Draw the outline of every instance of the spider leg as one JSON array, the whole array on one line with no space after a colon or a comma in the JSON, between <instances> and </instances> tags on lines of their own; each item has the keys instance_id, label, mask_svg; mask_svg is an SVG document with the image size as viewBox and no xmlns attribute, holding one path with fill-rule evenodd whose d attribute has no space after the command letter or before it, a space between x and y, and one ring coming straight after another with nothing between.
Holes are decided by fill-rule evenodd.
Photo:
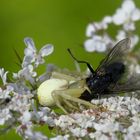
<instances>
[{"instance_id":1,"label":"spider leg","mask_svg":"<svg viewBox=\"0 0 140 140\"><path fill-rule=\"evenodd\" d=\"M64 79L67 81L76 81L77 79L75 77L61 73L57 72L52 72L52 74L51 78Z\"/></svg>"},{"instance_id":2,"label":"spider leg","mask_svg":"<svg viewBox=\"0 0 140 140\"><path fill-rule=\"evenodd\" d=\"M77 105L80 104L85 106L89 108L95 108L93 109L97 108L97 106L92 104L91 103L78 98L83 93L85 89L83 88L77 88L73 89L69 89L61 90L54 91L52 92L52 96L57 106L62 109L65 113L69 113L68 112L67 110L74 109L74 110L78 108L71 103L76 103ZM78 109L80 110L79 107Z\"/></svg>"},{"instance_id":3,"label":"spider leg","mask_svg":"<svg viewBox=\"0 0 140 140\"><path fill-rule=\"evenodd\" d=\"M74 108L72 109L78 110L78 107L74 106L70 101L63 99L64 104L65 104L70 108Z\"/></svg>"},{"instance_id":4,"label":"spider leg","mask_svg":"<svg viewBox=\"0 0 140 140\"><path fill-rule=\"evenodd\" d=\"M61 105L61 101L62 102L59 96L59 92L61 91L54 91L52 94L52 96L57 107L59 107L65 114L69 114L68 113L65 108Z\"/></svg>"}]
</instances>

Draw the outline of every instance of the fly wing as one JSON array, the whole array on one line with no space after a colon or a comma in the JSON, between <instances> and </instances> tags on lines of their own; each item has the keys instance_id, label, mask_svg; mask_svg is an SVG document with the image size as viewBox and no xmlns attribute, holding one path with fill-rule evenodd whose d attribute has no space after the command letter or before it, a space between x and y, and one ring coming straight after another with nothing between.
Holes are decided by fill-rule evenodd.
<instances>
[{"instance_id":1,"label":"fly wing","mask_svg":"<svg viewBox=\"0 0 140 140\"><path fill-rule=\"evenodd\" d=\"M122 62L125 66L125 72L118 82L114 84L112 84L108 87L108 91L106 91L112 93L127 92L131 92L140 90L140 73L136 73L135 71L132 72L130 68L131 64L134 64L131 62L125 60L127 54L128 54L130 47L130 39L128 38L126 38L117 43L114 47L105 58L105 59L102 60L99 66L96 70L96 72L100 73L100 71L102 72L107 67L111 64L115 62Z\"/></svg>"},{"instance_id":2,"label":"fly wing","mask_svg":"<svg viewBox=\"0 0 140 140\"><path fill-rule=\"evenodd\" d=\"M128 79L127 77L125 81L118 81L114 87L110 88L110 91L114 93L117 92L117 93L120 92L131 92L140 90L140 73L133 73L132 75L131 73L131 77L130 75Z\"/></svg>"},{"instance_id":3,"label":"fly wing","mask_svg":"<svg viewBox=\"0 0 140 140\"><path fill-rule=\"evenodd\" d=\"M114 62L120 62L124 61L124 59L126 55L127 54L128 54L130 47L130 40L131 39L128 38L124 39L117 43L109 53L101 62L97 69L96 70L97 72L104 69L104 68Z\"/></svg>"}]
</instances>

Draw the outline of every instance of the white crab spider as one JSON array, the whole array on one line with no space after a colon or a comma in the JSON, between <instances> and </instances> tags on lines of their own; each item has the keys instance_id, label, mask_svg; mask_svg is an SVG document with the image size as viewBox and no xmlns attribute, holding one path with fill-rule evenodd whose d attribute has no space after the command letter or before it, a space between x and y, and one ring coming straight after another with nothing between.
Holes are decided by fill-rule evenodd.
<instances>
[{"instance_id":1,"label":"white crab spider","mask_svg":"<svg viewBox=\"0 0 140 140\"><path fill-rule=\"evenodd\" d=\"M48 106L50 107L56 105L60 108L66 113L67 113L67 109L70 110L76 109L78 108L71 103L74 103L81 104L85 106L87 106L91 108L95 108L96 107L92 104L86 101L79 99L78 97L82 96L81 95L86 89L89 90L85 83L85 80L83 79L76 78L72 76L61 73L55 72L53 72L51 78L42 83L39 87L37 91L37 93L38 99L40 104L44 106Z\"/></svg>"}]
</instances>

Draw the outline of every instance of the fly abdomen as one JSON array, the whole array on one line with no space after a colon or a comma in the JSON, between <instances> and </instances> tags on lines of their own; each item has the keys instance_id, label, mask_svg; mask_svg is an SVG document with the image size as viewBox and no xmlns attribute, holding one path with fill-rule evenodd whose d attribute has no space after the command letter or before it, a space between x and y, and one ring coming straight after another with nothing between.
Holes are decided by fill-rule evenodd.
<instances>
[{"instance_id":1,"label":"fly abdomen","mask_svg":"<svg viewBox=\"0 0 140 140\"><path fill-rule=\"evenodd\" d=\"M105 69L106 72L105 73L110 75L112 80L111 81L112 83L116 83L121 77L125 71L125 65L123 63L119 62L115 62L111 64L107 67Z\"/></svg>"}]
</instances>

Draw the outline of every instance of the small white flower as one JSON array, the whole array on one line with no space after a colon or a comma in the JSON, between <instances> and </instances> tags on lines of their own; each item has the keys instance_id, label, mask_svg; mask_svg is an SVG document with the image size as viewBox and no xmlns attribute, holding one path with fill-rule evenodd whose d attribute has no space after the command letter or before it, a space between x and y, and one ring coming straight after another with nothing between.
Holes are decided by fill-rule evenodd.
<instances>
[{"instance_id":1,"label":"small white flower","mask_svg":"<svg viewBox=\"0 0 140 140\"><path fill-rule=\"evenodd\" d=\"M23 114L21 118L20 118L23 124L25 123L25 124L31 120L31 113L30 112L26 110L27 111L23 112Z\"/></svg>"},{"instance_id":2,"label":"small white flower","mask_svg":"<svg viewBox=\"0 0 140 140\"><path fill-rule=\"evenodd\" d=\"M119 25L123 25L125 30L134 30L135 28L133 21L135 21L140 20L140 10L136 8L134 2L131 0L125 0L122 5L122 7L117 10L115 15L112 17L114 24Z\"/></svg>"},{"instance_id":3,"label":"small white flower","mask_svg":"<svg viewBox=\"0 0 140 140\"><path fill-rule=\"evenodd\" d=\"M132 20L135 21L140 20L140 10L139 9L135 9L132 14Z\"/></svg>"},{"instance_id":4,"label":"small white flower","mask_svg":"<svg viewBox=\"0 0 140 140\"><path fill-rule=\"evenodd\" d=\"M17 93L15 93L14 97L12 99L9 104L9 106L8 106L10 110L16 111L22 113L26 111L30 111L29 110L31 106L31 101L30 101L32 97L32 95L30 94L21 95Z\"/></svg>"},{"instance_id":5,"label":"small white flower","mask_svg":"<svg viewBox=\"0 0 140 140\"><path fill-rule=\"evenodd\" d=\"M89 133L90 138L93 139L98 139L102 136L102 132L101 131L97 131L94 133Z\"/></svg>"},{"instance_id":6,"label":"small white flower","mask_svg":"<svg viewBox=\"0 0 140 140\"><path fill-rule=\"evenodd\" d=\"M131 41L131 48L133 48L138 44L139 40L139 36L137 35L133 35L130 37Z\"/></svg>"},{"instance_id":7,"label":"small white flower","mask_svg":"<svg viewBox=\"0 0 140 140\"><path fill-rule=\"evenodd\" d=\"M102 38L99 36L95 36L91 39L88 39L85 43L84 45L86 50L86 51L91 52L95 51L99 52L103 52L106 51L106 46L105 42L103 42Z\"/></svg>"},{"instance_id":8,"label":"small white flower","mask_svg":"<svg viewBox=\"0 0 140 140\"><path fill-rule=\"evenodd\" d=\"M106 24L110 24L112 21L112 17L110 16L105 16L102 21L102 22Z\"/></svg>"},{"instance_id":9,"label":"small white flower","mask_svg":"<svg viewBox=\"0 0 140 140\"><path fill-rule=\"evenodd\" d=\"M86 129L78 128L70 128L70 130L73 134L75 137L82 137L86 136L88 132L87 131Z\"/></svg>"},{"instance_id":10,"label":"small white flower","mask_svg":"<svg viewBox=\"0 0 140 140\"><path fill-rule=\"evenodd\" d=\"M88 37L92 37L96 31L96 30L93 24L91 23L87 26L86 33L87 38Z\"/></svg>"},{"instance_id":11,"label":"small white flower","mask_svg":"<svg viewBox=\"0 0 140 140\"><path fill-rule=\"evenodd\" d=\"M66 135L64 136L59 135L53 138L50 138L50 140L69 140L69 135Z\"/></svg>"},{"instance_id":12,"label":"small white flower","mask_svg":"<svg viewBox=\"0 0 140 140\"><path fill-rule=\"evenodd\" d=\"M31 129L26 129L28 130L25 130L24 134L26 139L35 140L47 140L49 139L40 132L35 132Z\"/></svg>"},{"instance_id":13,"label":"small white flower","mask_svg":"<svg viewBox=\"0 0 140 140\"><path fill-rule=\"evenodd\" d=\"M102 30L104 30L108 28L108 23L109 25L112 21L112 17L108 16L106 16L106 18L105 16L101 22L97 22L91 23L87 26L86 32L86 36L89 37L91 37L95 35L97 31Z\"/></svg>"},{"instance_id":14,"label":"small white flower","mask_svg":"<svg viewBox=\"0 0 140 140\"><path fill-rule=\"evenodd\" d=\"M96 50L95 47L94 40L93 39L89 39L85 41L84 44L85 50L88 52L94 52Z\"/></svg>"},{"instance_id":15,"label":"small white flower","mask_svg":"<svg viewBox=\"0 0 140 140\"><path fill-rule=\"evenodd\" d=\"M96 130L97 131L101 131L103 129L103 125L102 125L98 123L94 123L94 127Z\"/></svg>"},{"instance_id":16,"label":"small white flower","mask_svg":"<svg viewBox=\"0 0 140 140\"><path fill-rule=\"evenodd\" d=\"M135 67L136 73L140 74L140 65L136 65L136 69Z\"/></svg>"},{"instance_id":17,"label":"small white flower","mask_svg":"<svg viewBox=\"0 0 140 140\"><path fill-rule=\"evenodd\" d=\"M13 92L14 90L14 88L13 87L8 85L5 90L2 90L1 88L0 93L0 99L4 99L5 100L7 98L11 98L10 94L15 92Z\"/></svg>"},{"instance_id":18,"label":"small white flower","mask_svg":"<svg viewBox=\"0 0 140 140\"><path fill-rule=\"evenodd\" d=\"M39 54L42 58L43 57L50 55L53 51L54 50L51 44L48 44L44 46L40 49Z\"/></svg>"},{"instance_id":19,"label":"small white flower","mask_svg":"<svg viewBox=\"0 0 140 140\"><path fill-rule=\"evenodd\" d=\"M62 115L58 118L60 119L55 119L55 125L60 127L63 129L61 130L66 130L69 126L73 126L71 125L75 123L75 120L74 119L70 117L65 115Z\"/></svg>"},{"instance_id":20,"label":"small white flower","mask_svg":"<svg viewBox=\"0 0 140 140\"><path fill-rule=\"evenodd\" d=\"M25 80L30 81L31 85L32 84L36 81L35 80L34 78L38 75L37 74L34 70L34 69L32 65L28 65L22 69L17 73L15 73L13 74L13 78L17 79L21 79Z\"/></svg>"},{"instance_id":21,"label":"small white flower","mask_svg":"<svg viewBox=\"0 0 140 140\"><path fill-rule=\"evenodd\" d=\"M134 0L124 0L124 2L122 4L122 8L124 11L128 11L128 12L133 10L134 8L135 10L135 5L133 1Z\"/></svg>"},{"instance_id":22,"label":"small white flower","mask_svg":"<svg viewBox=\"0 0 140 140\"><path fill-rule=\"evenodd\" d=\"M116 38L117 42L125 38L126 38L126 32L123 30L119 30L117 36L116 34Z\"/></svg>"},{"instance_id":23,"label":"small white flower","mask_svg":"<svg viewBox=\"0 0 140 140\"><path fill-rule=\"evenodd\" d=\"M0 125L4 125L6 121L10 119L11 117L12 119L12 116L9 109L8 108L4 108L6 109L0 110Z\"/></svg>"},{"instance_id":24,"label":"small white flower","mask_svg":"<svg viewBox=\"0 0 140 140\"><path fill-rule=\"evenodd\" d=\"M96 48L97 52L105 52L106 50L106 44L102 42L101 44L101 42L97 42L96 44Z\"/></svg>"},{"instance_id":25,"label":"small white flower","mask_svg":"<svg viewBox=\"0 0 140 140\"><path fill-rule=\"evenodd\" d=\"M128 30L134 31L136 28L134 22L127 22L129 23L125 23L123 26L123 27L125 31L130 31Z\"/></svg>"},{"instance_id":26,"label":"small white flower","mask_svg":"<svg viewBox=\"0 0 140 140\"><path fill-rule=\"evenodd\" d=\"M123 24L125 20L126 16L125 18L125 13L121 11L123 10L119 9L115 12L117 13L113 16L113 20L114 24L119 25Z\"/></svg>"},{"instance_id":27,"label":"small white flower","mask_svg":"<svg viewBox=\"0 0 140 140\"><path fill-rule=\"evenodd\" d=\"M109 38L107 34L106 33L103 37L96 35L95 34L92 38L85 41L84 46L86 51L91 52L97 51L98 52L104 52L108 49L106 48L111 46L113 41Z\"/></svg>"},{"instance_id":28,"label":"small white flower","mask_svg":"<svg viewBox=\"0 0 140 140\"><path fill-rule=\"evenodd\" d=\"M4 68L0 68L0 76L4 85L6 85L7 81L7 77L8 71L6 72L5 73Z\"/></svg>"},{"instance_id":29,"label":"small white flower","mask_svg":"<svg viewBox=\"0 0 140 140\"><path fill-rule=\"evenodd\" d=\"M44 62L43 56L44 57L50 55L53 51L54 49L52 45L50 44L43 46L40 50L38 54L37 55L37 50L32 39L27 37L27 38L24 39L24 41L27 47L24 52L25 54L24 61L23 59L22 67L26 67L26 66L31 64L34 63L36 68L37 67L38 67L39 64L43 64Z\"/></svg>"}]
</instances>

